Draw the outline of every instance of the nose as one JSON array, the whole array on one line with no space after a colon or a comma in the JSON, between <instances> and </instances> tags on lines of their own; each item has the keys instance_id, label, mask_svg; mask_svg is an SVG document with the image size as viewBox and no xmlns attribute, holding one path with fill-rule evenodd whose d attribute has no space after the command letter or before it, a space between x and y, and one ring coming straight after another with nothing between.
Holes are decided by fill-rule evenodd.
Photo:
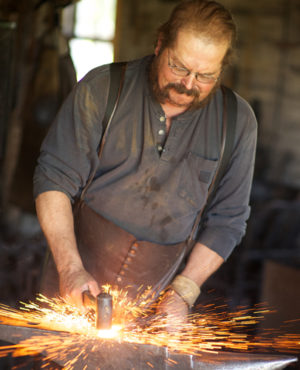
<instances>
[{"instance_id":1,"label":"nose","mask_svg":"<svg viewBox=\"0 0 300 370\"><path fill-rule=\"evenodd\" d=\"M193 75L192 73L187 76L181 79L183 80L181 81L184 86L188 89L189 89L189 90L193 88L194 80L194 73Z\"/></svg>"}]
</instances>

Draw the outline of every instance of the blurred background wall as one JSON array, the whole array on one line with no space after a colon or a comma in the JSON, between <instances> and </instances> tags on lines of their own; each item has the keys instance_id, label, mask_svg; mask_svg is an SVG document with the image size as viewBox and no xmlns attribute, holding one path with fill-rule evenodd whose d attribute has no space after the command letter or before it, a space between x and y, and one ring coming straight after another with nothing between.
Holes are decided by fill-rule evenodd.
<instances>
[{"instance_id":1,"label":"blurred background wall","mask_svg":"<svg viewBox=\"0 0 300 370\"><path fill-rule=\"evenodd\" d=\"M16 305L18 301L34 297L37 291L46 244L36 220L32 195L32 176L41 143L60 105L78 79L94 66L108 62L133 59L153 52L157 28L167 17L179 0L107 0L100 1L86 0L25 0L16 2L0 0L0 136L0 194L1 198L0 271L0 302ZM279 316L274 315L270 325L278 325L278 317L282 321L291 317L290 303L294 306L293 316L300 313L299 293L300 245L300 195L300 4L298 0L219 0L231 10L238 26L239 33L236 59L224 77L224 82L250 102L257 116L259 128L256 168L251 200L252 211L246 236L225 265L206 283L201 300L210 300L212 294L228 299L232 307L242 304L250 305L267 299L276 307Z\"/></svg>"}]
</instances>

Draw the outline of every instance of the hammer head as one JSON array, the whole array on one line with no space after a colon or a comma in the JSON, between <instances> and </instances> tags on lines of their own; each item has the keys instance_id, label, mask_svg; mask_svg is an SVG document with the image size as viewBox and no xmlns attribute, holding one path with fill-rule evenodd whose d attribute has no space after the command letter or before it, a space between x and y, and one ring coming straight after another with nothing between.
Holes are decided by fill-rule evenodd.
<instances>
[{"instance_id":1,"label":"hammer head","mask_svg":"<svg viewBox=\"0 0 300 370\"><path fill-rule=\"evenodd\" d=\"M96 328L99 329L109 329L111 328L112 320L112 297L110 294L106 293L101 293L97 296L96 301L97 307L96 314L97 312L96 323Z\"/></svg>"},{"instance_id":2,"label":"hammer head","mask_svg":"<svg viewBox=\"0 0 300 370\"><path fill-rule=\"evenodd\" d=\"M94 309L96 313L96 328L100 330L103 329L107 330L111 328L112 320L112 296L107 293L101 293L95 298L89 291L85 291L82 293L83 297L83 303L85 307Z\"/></svg>"}]
</instances>

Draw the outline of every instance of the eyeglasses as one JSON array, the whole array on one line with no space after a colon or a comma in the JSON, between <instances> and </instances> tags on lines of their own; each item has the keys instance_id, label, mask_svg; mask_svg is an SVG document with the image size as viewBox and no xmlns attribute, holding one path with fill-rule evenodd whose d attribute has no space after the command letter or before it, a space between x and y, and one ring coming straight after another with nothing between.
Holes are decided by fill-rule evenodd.
<instances>
[{"instance_id":1,"label":"eyeglasses","mask_svg":"<svg viewBox=\"0 0 300 370\"><path fill-rule=\"evenodd\" d=\"M170 54L168 49L168 65L171 70L175 75L183 77L186 77L190 75L194 75L197 81L204 84L208 84L215 83L219 80L219 76L217 77L205 74L202 74L198 72L193 72L184 67L180 67L170 61Z\"/></svg>"}]
</instances>

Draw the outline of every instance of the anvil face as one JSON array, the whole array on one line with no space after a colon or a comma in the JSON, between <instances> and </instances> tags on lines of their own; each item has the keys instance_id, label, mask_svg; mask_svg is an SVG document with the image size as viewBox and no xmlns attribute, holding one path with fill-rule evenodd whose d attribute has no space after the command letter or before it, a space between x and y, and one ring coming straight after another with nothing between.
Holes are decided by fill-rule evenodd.
<instances>
[{"instance_id":1,"label":"anvil face","mask_svg":"<svg viewBox=\"0 0 300 370\"><path fill-rule=\"evenodd\" d=\"M74 370L102 368L100 370L113 370L152 369L170 370L177 369L184 370L193 369L200 370L209 369L228 370L237 369L241 370L276 369L283 369L288 365L297 361L297 357L276 355L267 355L247 353L217 352L219 353L207 352L200 352L199 355L192 355L173 352L169 351L167 347L163 347L151 345L130 343L113 340L92 340L87 338L84 343L84 353L82 354L82 346L71 344L69 350L65 351L63 357L59 349L56 354L51 351L45 350L42 354L58 364L65 367L72 360L77 359L72 366ZM62 341L69 340L71 335L75 344L77 335L79 343L80 336L76 334L8 325L0 325L0 339L12 343L16 344L26 339L50 335L55 336Z\"/></svg>"}]
</instances>

